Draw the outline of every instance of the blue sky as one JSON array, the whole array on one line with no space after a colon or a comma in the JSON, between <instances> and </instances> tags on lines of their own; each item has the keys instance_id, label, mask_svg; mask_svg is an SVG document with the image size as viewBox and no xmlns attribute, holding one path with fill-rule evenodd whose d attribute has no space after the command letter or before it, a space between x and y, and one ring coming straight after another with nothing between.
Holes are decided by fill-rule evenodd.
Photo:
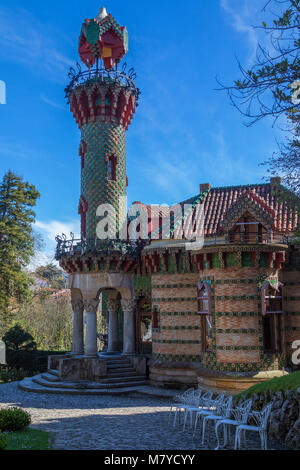
<instances>
[{"instance_id":1,"label":"blue sky","mask_svg":"<svg viewBox=\"0 0 300 470\"><path fill-rule=\"evenodd\" d=\"M55 248L54 236L62 231L79 233L79 218L77 214L80 186L79 131L64 98L68 68L79 60L77 45L83 19L97 16L100 6L105 6L121 25L126 25L129 33L130 50L125 60L137 72L137 84L142 92L140 104L127 134L128 203L136 202L173 204L199 193L199 184L209 182L214 186L257 183L261 182L266 170L258 165L275 151L279 131L272 128L272 121L263 121L250 128L243 126L243 118L231 105L225 92L217 91L216 75L223 83L230 84L239 77L236 55L246 67L253 62L260 31L252 27L264 19L261 10L266 0L191 0L184 2L177 0L150 1L142 0L108 0L102 4L95 0L42 2L30 0L2 0L0 7L0 80L5 81L7 89L7 105L0 105L0 176L9 168L37 187L42 195L36 207L37 221L35 228L45 239L44 251L51 256Z\"/></svg>"}]
</instances>

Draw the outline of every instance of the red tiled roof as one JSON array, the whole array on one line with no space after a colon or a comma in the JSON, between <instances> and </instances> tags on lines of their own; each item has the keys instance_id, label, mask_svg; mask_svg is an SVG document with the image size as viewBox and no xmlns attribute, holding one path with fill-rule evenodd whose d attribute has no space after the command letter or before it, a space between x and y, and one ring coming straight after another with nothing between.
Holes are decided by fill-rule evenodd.
<instances>
[{"instance_id":1,"label":"red tiled roof","mask_svg":"<svg viewBox=\"0 0 300 470\"><path fill-rule=\"evenodd\" d=\"M273 217L274 231L278 233L293 232L297 229L299 222L298 210L299 210L300 199L281 185L275 187L270 184L258 184L254 185L229 187L212 188L205 196L203 201L204 209L204 232L206 236L215 236L221 233L223 219L236 202L244 196L251 199L260 208L266 212L266 219ZM159 206L146 206L149 215L148 226L149 234L158 229L159 221ZM192 204L200 196L196 196L179 204ZM282 194L282 192L289 196L289 202L287 203ZM153 221L150 217L151 209L155 217ZM187 220L187 228L192 226L191 221ZM176 239L176 229L173 237ZM192 218L191 213L187 218ZM164 213L164 209L160 212Z\"/></svg>"}]
</instances>

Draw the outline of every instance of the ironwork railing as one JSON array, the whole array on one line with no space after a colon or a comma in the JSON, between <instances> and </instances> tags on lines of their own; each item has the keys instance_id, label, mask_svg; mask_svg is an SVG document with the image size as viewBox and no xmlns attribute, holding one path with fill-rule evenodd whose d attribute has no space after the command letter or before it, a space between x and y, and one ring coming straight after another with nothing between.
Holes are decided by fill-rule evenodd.
<instances>
[{"instance_id":1,"label":"ironwork railing","mask_svg":"<svg viewBox=\"0 0 300 470\"><path fill-rule=\"evenodd\" d=\"M124 257L129 256L134 258L138 257L141 251L147 242L143 240L123 240L119 239L115 240L111 239L104 240L98 239L75 239L73 234L70 233L71 238L67 239L66 235L58 236L55 239L57 243L55 258L58 260L65 255L93 255L101 253L106 256L116 253Z\"/></svg>"},{"instance_id":2,"label":"ironwork railing","mask_svg":"<svg viewBox=\"0 0 300 470\"><path fill-rule=\"evenodd\" d=\"M271 232L262 233L252 232L242 232L238 233L228 234L222 237L209 237L205 238L204 246L212 245L231 244L267 244L271 243L288 245L292 238L290 234L278 234Z\"/></svg>"},{"instance_id":3,"label":"ironwork railing","mask_svg":"<svg viewBox=\"0 0 300 470\"><path fill-rule=\"evenodd\" d=\"M65 90L65 96L69 104L69 99L72 91L84 83L95 81L105 83L113 83L123 87L128 88L133 92L136 97L137 105L141 92L136 86L134 81L136 78L136 74L133 68L131 68L126 72L127 65L125 62L120 69L116 68L108 70L103 67L96 67L82 71L80 64L77 62L76 66L77 70L71 66L68 75L70 81Z\"/></svg>"},{"instance_id":4,"label":"ironwork railing","mask_svg":"<svg viewBox=\"0 0 300 470\"><path fill-rule=\"evenodd\" d=\"M132 240L110 239L105 240L97 239L75 239L74 235L72 232L69 239L63 234L55 238L57 243L55 259L59 260L63 255L91 255L101 253L106 256L117 252L122 256L128 256L136 258L139 256L142 250L146 245L150 244L150 240ZM274 243L288 245L291 240L291 236L271 233L261 234L248 233L246 234L234 234L233 238L230 234L225 237L211 237L205 238L204 246L214 245L235 244L257 244Z\"/></svg>"}]
</instances>

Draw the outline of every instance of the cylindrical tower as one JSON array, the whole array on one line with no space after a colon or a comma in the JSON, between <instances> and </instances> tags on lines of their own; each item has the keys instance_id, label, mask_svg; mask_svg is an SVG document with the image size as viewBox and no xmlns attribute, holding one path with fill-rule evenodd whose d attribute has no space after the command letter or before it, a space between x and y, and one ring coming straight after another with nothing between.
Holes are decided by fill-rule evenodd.
<instances>
[{"instance_id":1,"label":"cylindrical tower","mask_svg":"<svg viewBox=\"0 0 300 470\"><path fill-rule=\"evenodd\" d=\"M69 100L72 113L81 131L81 140L79 150L79 154L81 158L81 192L78 211L81 217L81 237L85 239L96 239L96 228L99 218L96 214L98 207L103 204L109 204L114 207L116 216L116 235L119 236L119 230L126 220L126 189L128 180L126 174L126 132L136 109L139 93L134 83L135 75L132 68L126 75L126 64L118 71L118 64L128 49L128 39L126 27L120 27L112 16L107 14L105 9L101 8L99 15L95 19L87 20L83 24L79 40L79 53L88 70L84 71L78 65L78 74L74 69L70 76L71 82L65 91Z\"/></svg>"}]
</instances>

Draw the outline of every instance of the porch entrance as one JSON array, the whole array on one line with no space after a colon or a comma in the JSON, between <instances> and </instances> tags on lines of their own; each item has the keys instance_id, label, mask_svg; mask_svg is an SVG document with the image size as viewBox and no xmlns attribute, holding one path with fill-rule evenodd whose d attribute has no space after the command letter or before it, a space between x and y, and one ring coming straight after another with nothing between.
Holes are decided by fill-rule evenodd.
<instances>
[{"instance_id":1,"label":"porch entrance","mask_svg":"<svg viewBox=\"0 0 300 470\"><path fill-rule=\"evenodd\" d=\"M151 305L148 299L143 298L138 301L136 320L136 350L138 354L152 355L152 318Z\"/></svg>"}]
</instances>

